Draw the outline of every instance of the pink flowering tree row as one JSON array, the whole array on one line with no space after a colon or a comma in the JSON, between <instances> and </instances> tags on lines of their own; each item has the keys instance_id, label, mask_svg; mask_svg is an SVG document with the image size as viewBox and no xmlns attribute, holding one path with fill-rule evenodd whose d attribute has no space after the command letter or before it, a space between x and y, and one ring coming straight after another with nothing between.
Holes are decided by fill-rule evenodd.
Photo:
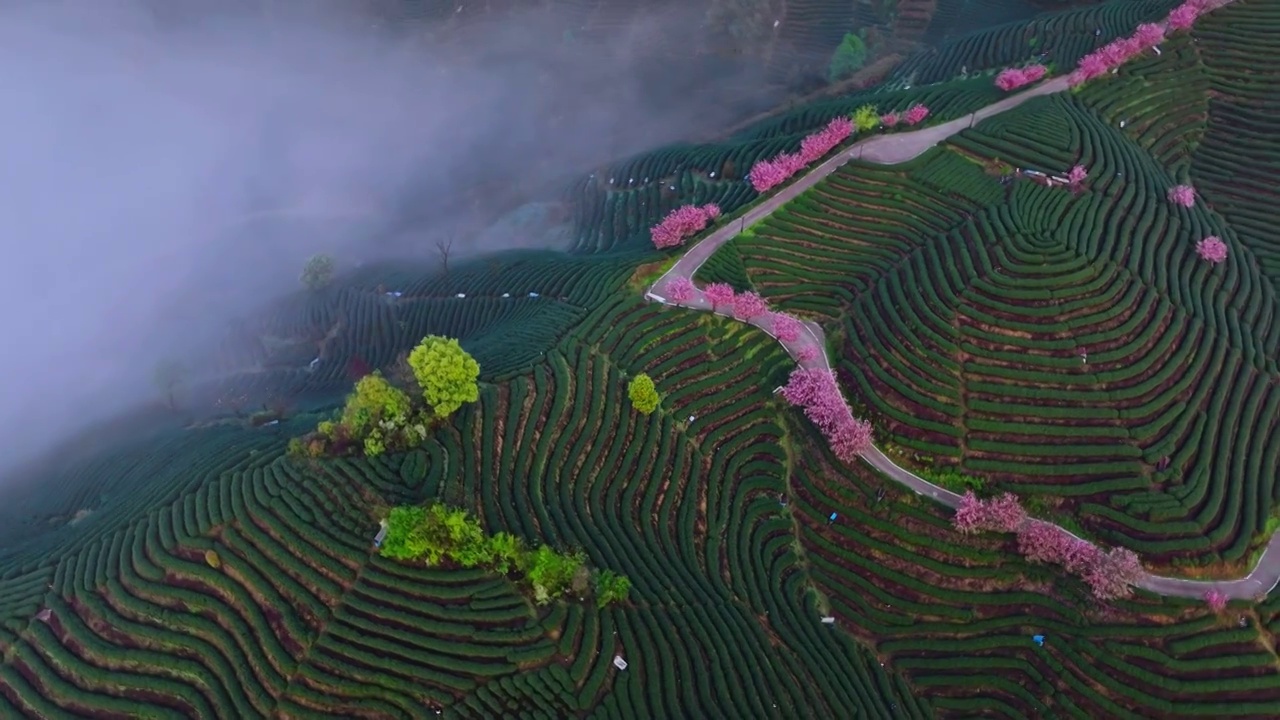
<instances>
[{"instance_id":1,"label":"pink flowering tree row","mask_svg":"<svg viewBox=\"0 0 1280 720\"><path fill-rule=\"evenodd\" d=\"M1142 576L1143 570L1137 554L1125 548L1115 548L1105 552L1095 545L1074 536L1058 526L1038 520L1031 520L1018 529L1018 550L1031 562L1061 565L1065 570L1081 577L1091 589L1094 596L1102 601L1129 596L1132 587Z\"/></svg>"},{"instance_id":2,"label":"pink flowering tree row","mask_svg":"<svg viewBox=\"0 0 1280 720\"><path fill-rule=\"evenodd\" d=\"M731 308L734 318L743 321L751 321L757 319L768 319L767 329L779 340L785 343L794 342L799 339L803 329L802 323L796 318L786 313L771 312L765 300L757 293L751 292L736 293L728 283L710 283L704 293L713 310L724 308ZM677 278L666 287L671 300L678 302L684 302L691 298L696 290L686 278Z\"/></svg>"},{"instance_id":3,"label":"pink flowering tree row","mask_svg":"<svg viewBox=\"0 0 1280 720\"><path fill-rule=\"evenodd\" d=\"M1027 515L1014 494L1006 493L989 500L978 499L971 489L965 493L956 509L952 524L957 531L967 534L983 531L1010 532L1016 531L1026 519Z\"/></svg>"},{"instance_id":4,"label":"pink flowering tree row","mask_svg":"<svg viewBox=\"0 0 1280 720\"><path fill-rule=\"evenodd\" d=\"M808 135L802 140L800 150L795 153L782 153L771 159L757 161L748 174L748 179L756 191L763 193L785 182L813 162L824 156L851 136L854 128L852 120L846 117L840 117L832 120L821 129Z\"/></svg>"},{"instance_id":5,"label":"pink flowering tree row","mask_svg":"<svg viewBox=\"0 0 1280 720\"><path fill-rule=\"evenodd\" d=\"M1186 0L1170 12L1163 26L1152 23L1140 24L1131 36L1117 39L1081 58L1076 68L1069 77L1070 86L1076 87L1092 79L1102 76L1150 48L1157 46L1164 40L1167 32L1189 30L1201 16L1210 9L1213 0Z\"/></svg>"},{"instance_id":6,"label":"pink flowering tree row","mask_svg":"<svg viewBox=\"0 0 1280 720\"><path fill-rule=\"evenodd\" d=\"M1044 78L1047 73L1047 68L1040 64L1033 64L1018 68L1008 68L1000 72L995 79L995 86L1003 91L1008 92L1037 82Z\"/></svg>"},{"instance_id":7,"label":"pink flowering tree row","mask_svg":"<svg viewBox=\"0 0 1280 720\"><path fill-rule=\"evenodd\" d=\"M1081 58L1076 69L1069 75L1069 85L1076 87L1090 80L1104 75L1151 48L1160 44L1165 38L1165 30L1162 26L1152 23L1144 23L1137 26L1133 34L1125 38L1118 38Z\"/></svg>"},{"instance_id":8,"label":"pink flowering tree row","mask_svg":"<svg viewBox=\"0 0 1280 720\"><path fill-rule=\"evenodd\" d=\"M734 318L743 321L750 321L757 318L769 315L769 309L766 302L758 293L748 291L738 294L728 283L710 283L704 291L704 296L711 305L713 311L727 308L731 311Z\"/></svg>"},{"instance_id":9,"label":"pink flowering tree row","mask_svg":"<svg viewBox=\"0 0 1280 720\"><path fill-rule=\"evenodd\" d=\"M821 129L805 137L801 142L800 150L796 152L783 152L769 159L757 161L746 176L757 192L764 193L786 182L798 173L836 148L853 134L855 127L853 120L848 117L837 117ZM880 124L891 129L900 124L914 126L924 121L931 114L927 105L916 103L901 113L893 112L879 116Z\"/></svg>"},{"instance_id":10,"label":"pink flowering tree row","mask_svg":"<svg viewBox=\"0 0 1280 720\"><path fill-rule=\"evenodd\" d=\"M927 106L917 103L901 113L897 112L890 112L880 116L880 124L887 128L893 128L900 124L911 126L917 125L929 116L930 112Z\"/></svg>"},{"instance_id":11,"label":"pink flowering tree row","mask_svg":"<svg viewBox=\"0 0 1280 720\"><path fill-rule=\"evenodd\" d=\"M1187 0L1170 11L1167 20L1168 30L1190 30L1201 15L1208 11L1211 3L1207 0Z\"/></svg>"},{"instance_id":12,"label":"pink flowering tree row","mask_svg":"<svg viewBox=\"0 0 1280 720\"><path fill-rule=\"evenodd\" d=\"M721 215L721 208L714 203L701 206L687 205L674 209L659 223L651 228L651 239L656 248L663 249L679 246L688 238L700 232Z\"/></svg>"},{"instance_id":13,"label":"pink flowering tree row","mask_svg":"<svg viewBox=\"0 0 1280 720\"><path fill-rule=\"evenodd\" d=\"M826 438L837 458L843 462L850 462L872 445L872 431L869 423L853 416L839 389L833 371L825 368L811 368L799 367L791 373L787 385L782 388L782 395L789 403L802 407L807 417L816 425Z\"/></svg>"},{"instance_id":14,"label":"pink flowering tree row","mask_svg":"<svg viewBox=\"0 0 1280 720\"><path fill-rule=\"evenodd\" d=\"M982 531L1016 532L1019 551L1029 562L1061 565L1067 572L1080 576L1090 587L1096 599L1106 600L1127 596L1131 591L1131 586L1142 576L1142 568L1136 554L1124 548L1115 548L1107 552L1053 524L1029 518L1015 495L1008 493L989 499L980 499L970 490L960 499L952 524L958 532L969 534Z\"/></svg>"}]
</instances>

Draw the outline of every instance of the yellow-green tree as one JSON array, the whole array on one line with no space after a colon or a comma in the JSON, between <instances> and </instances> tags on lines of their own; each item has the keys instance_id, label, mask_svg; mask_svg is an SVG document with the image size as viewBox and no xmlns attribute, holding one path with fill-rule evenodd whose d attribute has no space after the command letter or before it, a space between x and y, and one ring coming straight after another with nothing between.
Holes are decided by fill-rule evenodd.
<instances>
[{"instance_id":1,"label":"yellow-green tree","mask_svg":"<svg viewBox=\"0 0 1280 720\"><path fill-rule=\"evenodd\" d=\"M417 381L423 392L423 397L437 417L446 418L466 403L475 402L478 398L478 379L480 368L476 360L461 347L456 339L428 335L409 355L408 362Z\"/></svg>"},{"instance_id":2,"label":"yellow-green tree","mask_svg":"<svg viewBox=\"0 0 1280 720\"><path fill-rule=\"evenodd\" d=\"M643 414L650 414L657 408L660 398L653 380L646 374L642 373L633 378L628 387L629 397L634 407Z\"/></svg>"},{"instance_id":3,"label":"yellow-green tree","mask_svg":"<svg viewBox=\"0 0 1280 720\"><path fill-rule=\"evenodd\" d=\"M876 128L880 123L877 108L872 105L868 104L859 107L852 116L855 127L858 132L865 132Z\"/></svg>"},{"instance_id":4,"label":"yellow-green tree","mask_svg":"<svg viewBox=\"0 0 1280 720\"><path fill-rule=\"evenodd\" d=\"M354 392L349 396L343 409L340 422L351 436L364 438L366 455L380 455L385 449L382 424L403 425L411 411L411 400L406 393L393 386L379 373L375 372L360 379L356 384ZM324 435L332 436L334 428L330 425L319 429Z\"/></svg>"}]
</instances>

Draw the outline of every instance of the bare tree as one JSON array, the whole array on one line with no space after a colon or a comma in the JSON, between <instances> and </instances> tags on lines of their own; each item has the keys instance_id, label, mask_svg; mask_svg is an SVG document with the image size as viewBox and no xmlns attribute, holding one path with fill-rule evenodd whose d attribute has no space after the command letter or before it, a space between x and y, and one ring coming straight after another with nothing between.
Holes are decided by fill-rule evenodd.
<instances>
[{"instance_id":1,"label":"bare tree","mask_svg":"<svg viewBox=\"0 0 1280 720\"><path fill-rule=\"evenodd\" d=\"M436 241L435 245L441 258L443 271L446 277L448 277L449 271L449 258L455 238L454 233L450 233Z\"/></svg>"}]
</instances>

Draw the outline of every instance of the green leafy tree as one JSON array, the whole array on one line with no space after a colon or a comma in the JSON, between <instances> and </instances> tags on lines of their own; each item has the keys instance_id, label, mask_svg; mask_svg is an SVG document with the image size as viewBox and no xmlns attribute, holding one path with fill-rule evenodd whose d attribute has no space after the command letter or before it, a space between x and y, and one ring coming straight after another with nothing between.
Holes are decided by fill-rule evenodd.
<instances>
[{"instance_id":1,"label":"green leafy tree","mask_svg":"<svg viewBox=\"0 0 1280 720\"><path fill-rule=\"evenodd\" d=\"M612 603L625 601L629 596L629 592L631 588L631 582L626 576L620 575L609 570L601 570L596 577L595 590L597 605L600 609Z\"/></svg>"},{"instance_id":2,"label":"green leafy tree","mask_svg":"<svg viewBox=\"0 0 1280 720\"><path fill-rule=\"evenodd\" d=\"M428 564L437 564L442 560L451 560L467 568L488 564L494 556L480 524L461 509L451 509L440 503L429 508L427 517L429 545L427 554Z\"/></svg>"},{"instance_id":3,"label":"green leafy tree","mask_svg":"<svg viewBox=\"0 0 1280 720\"><path fill-rule=\"evenodd\" d=\"M863 67L866 61L868 52L866 45L862 38L855 34L850 33L845 35L841 43L834 52L829 65L828 78L830 82L835 82L850 76Z\"/></svg>"},{"instance_id":4,"label":"green leafy tree","mask_svg":"<svg viewBox=\"0 0 1280 720\"><path fill-rule=\"evenodd\" d=\"M628 395L634 407L640 412L647 415L653 412L658 406L660 398L653 380L646 374L642 373L633 378L628 387Z\"/></svg>"},{"instance_id":5,"label":"green leafy tree","mask_svg":"<svg viewBox=\"0 0 1280 720\"><path fill-rule=\"evenodd\" d=\"M501 574L506 574L518 567L524 551L523 545L519 537L503 532L498 532L491 537L489 542L495 570Z\"/></svg>"},{"instance_id":6,"label":"green leafy tree","mask_svg":"<svg viewBox=\"0 0 1280 720\"><path fill-rule=\"evenodd\" d=\"M406 393L392 386L380 373L376 372L362 378L357 382L353 393L349 395L341 415L341 422L351 434L366 437L382 423L403 424L407 418L411 409L411 399Z\"/></svg>"},{"instance_id":7,"label":"green leafy tree","mask_svg":"<svg viewBox=\"0 0 1280 720\"><path fill-rule=\"evenodd\" d=\"M475 402L478 398L478 379L480 367L473 357L461 348L457 340L438 336L428 336L409 353L408 362L428 404L437 417L446 418L466 403Z\"/></svg>"},{"instance_id":8,"label":"green leafy tree","mask_svg":"<svg viewBox=\"0 0 1280 720\"><path fill-rule=\"evenodd\" d=\"M384 557L399 560L411 560L420 557L427 551L428 541L425 534L426 508L418 506L398 506L391 509L388 518L387 533L380 548L380 554Z\"/></svg>"},{"instance_id":9,"label":"green leafy tree","mask_svg":"<svg viewBox=\"0 0 1280 720\"><path fill-rule=\"evenodd\" d=\"M335 266L333 258L325 254L317 254L309 258L303 269L300 279L305 286L312 290L319 290L329 285L333 278Z\"/></svg>"},{"instance_id":10,"label":"green leafy tree","mask_svg":"<svg viewBox=\"0 0 1280 720\"><path fill-rule=\"evenodd\" d=\"M865 132L876 128L880 125L879 115L877 109L874 105L866 104L858 108L855 112L852 117L855 127L858 132Z\"/></svg>"},{"instance_id":11,"label":"green leafy tree","mask_svg":"<svg viewBox=\"0 0 1280 720\"><path fill-rule=\"evenodd\" d=\"M527 553L523 559L525 575L534 589L536 602L543 604L564 594L573 582L576 573L586 563L583 554L561 554L544 545L531 552Z\"/></svg>"}]
</instances>

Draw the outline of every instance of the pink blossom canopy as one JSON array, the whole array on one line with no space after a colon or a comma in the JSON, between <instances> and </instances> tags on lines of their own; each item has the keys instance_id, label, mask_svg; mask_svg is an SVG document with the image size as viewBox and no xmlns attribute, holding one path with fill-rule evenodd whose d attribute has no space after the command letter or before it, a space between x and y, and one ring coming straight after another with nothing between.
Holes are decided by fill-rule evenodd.
<instances>
[{"instance_id":1,"label":"pink blossom canopy","mask_svg":"<svg viewBox=\"0 0 1280 720\"><path fill-rule=\"evenodd\" d=\"M1007 68L998 74L995 81L997 88L1007 92L1040 81L1047 73L1047 69L1044 65L1034 64L1019 68Z\"/></svg>"},{"instance_id":2,"label":"pink blossom canopy","mask_svg":"<svg viewBox=\"0 0 1280 720\"><path fill-rule=\"evenodd\" d=\"M733 303L735 296L735 292L731 286L726 283L711 283L704 289L704 297L711 303L713 310L722 305Z\"/></svg>"},{"instance_id":3,"label":"pink blossom canopy","mask_svg":"<svg viewBox=\"0 0 1280 720\"><path fill-rule=\"evenodd\" d=\"M767 304L758 293L747 291L733 297L734 317L740 320L749 320L767 313L768 309Z\"/></svg>"},{"instance_id":4,"label":"pink blossom canopy","mask_svg":"<svg viewBox=\"0 0 1280 720\"><path fill-rule=\"evenodd\" d=\"M1188 30L1193 26L1201 13L1201 10L1196 3L1190 2L1186 2L1174 8L1169 14L1167 20L1169 29L1174 30Z\"/></svg>"},{"instance_id":5,"label":"pink blossom canopy","mask_svg":"<svg viewBox=\"0 0 1280 720\"><path fill-rule=\"evenodd\" d=\"M799 363L808 363L818 358L818 351L816 347L810 345L802 348L796 353L796 358Z\"/></svg>"},{"instance_id":6,"label":"pink blossom canopy","mask_svg":"<svg viewBox=\"0 0 1280 720\"><path fill-rule=\"evenodd\" d=\"M1204 599L1211 611L1219 613L1226 609L1228 599L1225 594L1216 589L1211 589L1204 594Z\"/></svg>"},{"instance_id":7,"label":"pink blossom canopy","mask_svg":"<svg viewBox=\"0 0 1280 720\"><path fill-rule=\"evenodd\" d=\"M962 497L953 520L953 525L959 532L966 533L988 530L1006 532L1018 529L1026 518L1026 513L1015 495L1007 493L989 500L981 500L970 490Z\"/></svg>"},{"instance_id":8,"label":"pink blossom canopy","mask_svg":"<svg viewBox=\"0 0 1280 720\"><path fill-rule=\"evenodd\" d=\"M666 287L666 294L670 300L679 303L683 303L688 301L696 294L696 289L692 281L686 277L681 276L669 281Z\"/></svg>"},{"instance_id":9,"label":"pink blossom canopy","mask_svg":"<svg viewBox=\"0 0 1280 720\"><path fill-rule=\"evenodd\" d=\"M828 122L826 126L802 139L800 151L795 153L781 153L771 159L757 161L748 173L748 179L756 191L763 193L784 183L805 167L824 156L843 142L852 134L854 128L852 120L846 117L837 117Z\"/></svg>"},{"instance_id":10,"label":"pink blossom canopy","mask_svg":"<svg viewBox=\"0 0 1280 720\"><path fill-rule=\"evenodd\" d=\"M1163 41L1166 32L1160 26L1152 23L1139 24L1131 36L1124 38L1118 38L1086 55L1080 59L1075 70L1069 76L1069 83L1073 88L1103 75ZM1170 14L1170 27L1176 27ZM1199 0L1188 0L1188 4Z\"/></svg>"},{"instance_id":11,"label":"pink blossom canopy","mask_svg":"<svg viewBox=\"0 0 1280 720\"><path fill-rule=\"evenodd\" d=\"M1144 23L1137 26L1132 36L1132 39L1136 45L1145 48L1153 47L1161 43L1165 37L1165 31L1161 26L1153 23Z\"/></svg>"},{"instance_id":12,"label":"pink blossom canopy","mask_svg":"<svg viewBox=\"0 0 1280 720\"><path fill-rule=\"evenodd\" d=\"M1067 176L1069 184L1073 186L1079 186L1087 177L1087 170L1081 165L1077 164L1071 168Z\"/></svg>"},{"instance_id":13,"label":"pink blossom canopy","mask_svg":"<svg viewBox=\"0 0 1280 720\"><path fill-rule=\"evenodd\" d=\"M1167 196L1170 202L1181 206L1185 208L1190 208L1195 204L1196 196L1195 190L1191 186L1183 184L1172 187L1168 192Z\"/></svg>"},{"instance_id":14,"label":"pink blossom canopy","mask_svg":"<svg viewBox=\"0 0 1280 720\"><path fill-rule=\"evenodd\" d=\"M788 314L776 312L771 314L771 329L774 336L779 340L783 342L793 342L800 338L802 331L802 323L796 318Z\"/></svg>"},{"instance_id":15,"label":"pink blossom canopy","mask_svg":"<svg viewBox=\"0 0 1280 720\"><path fill-rule=\"evenodd\" d=\"M883 126L891 128L896 126L900 120L900 115L895 112L891 112L885 114L880 117L880 121Z\"/></svg>"},{"instance_id":16,"label":"pink blossom canopy","mask_svg":"<svg viewBox=\"0 0 1280 720\"><path fill-rule=\"evenodd\" d=\"M844 462L850 462L859 454L871 446L872 430L868 422L854 418L840 391L833 372L824 368L807 368L799 367L791 373L788 383L782 390L782 395L789 403L803 407L806 415L823 433L837 458Z\"/></svg>"},{"instance_id":17,"label":"pink blossom canopy","mask_svg":"<svg viewBox=\"0 0 1280 720\"><path fill-rule=\"evenodd\" d=\"M1031 562L1061 565L1070 573L1079 575L1090 587L1095 597L1104 600L1127 596L1144 571L1136 554L1124 548L1117 548L1105 553L1093 544L1075 537L1062 528L1043 521L1031 520L1018 529L1018 551Z\"/></svg>"},{"instance_id":18,"label":"pink blossom canopy","mask_svg":"<svg viewBox=\"0 0 1280 720\"><path fill-rule=\"evenodd\" d=\"M1096 557L1085 567L1081 574L1086 583L1090 586L1095 597L1101 600L1108 600L1128 596L1131 592L1131 586L1141 577L1143 570L1138 556L1132 551L1126 548L1113 548L1109 553L1098 552Z\"/></svg>"},{"instance_id":19,"label":"pink blossom canopy","mask_svg":"<svg viewBox=\"0 0 1280 720\"><path fill-rule=\"evenodd\" d=\"M903 116L903 120L908 126L913 126L921 122L928 117L930 111L925 105L917 103L909 108Z\"/></svg>"},{"instance_id":20,"label":"pink blossom canopy","mask_svg":"<svg viewBox=\"0 0 1280 720\"><path fill-rule=\"evenodd\" d=\"M720 215L720 209L715 203L702 206L685 205L672 211L658 224L651 228L651 239L656 248L664 249L680 245L688 238L705 229L712 220Z\"/></svg>"},{"instance_id":21,"label":"pink blossom canopy","mask_svg":"<svg viewBox=\"0 0 1280 720\"><path fill-rule=\"evenodd\" d=\"M1197 242L1196 250L1200 257L1206 261L1216 265L1226 260L1228 253L1228 249L1225 243L1217 236L1209 236Z\"/></svg>"}]
</instances>

